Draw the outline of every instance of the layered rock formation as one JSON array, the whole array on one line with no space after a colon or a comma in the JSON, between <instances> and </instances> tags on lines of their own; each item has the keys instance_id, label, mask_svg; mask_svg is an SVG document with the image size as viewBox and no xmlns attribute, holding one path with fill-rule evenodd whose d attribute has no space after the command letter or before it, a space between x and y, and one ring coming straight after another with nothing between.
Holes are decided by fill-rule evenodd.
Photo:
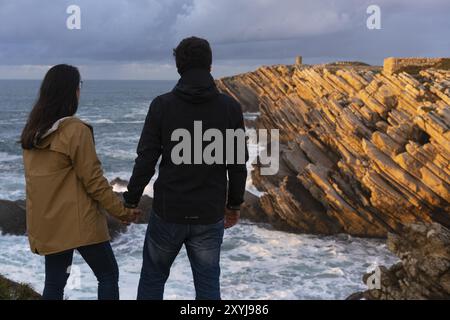
<instances>
[{"instance_id":1,"label":"layered rock formation","mask_svg":"<svg viewBox=\"0 0 450 320\"><path fill-rule=\"evenodd\" d=\"M363 279L364 283L369 283L370 287L367 291L354 294L347 299L389 300L410 299L450 299L450 230L438 224L415 224L405 227L399 235L389 234L387 243L390 250L402 260L388 269L382 266L377 271L364 275Z\"/></svg>"},{"instance_id":2,"label":"layered rock formation","mask_svg":"<svg viewBox=\"0 0 450 320\"><path fill-rule=\"evenodd\" d=\"M218 80L218 86L222 91L231 95L241 102L244 110L259 111L258 128L280 129L280 172L274 176L261 176L257 167L253 172L253 182L265 194L259 201L265 216L273 223L285 225L301 232L329 234L344 233L360 236L385 237L388 232L399 231L403 223L436 221L448 227L450 222L450 70L425 68L432 65L448 68L447 60L402 59L386 61L385 69L353 62L311 66L297 64L293 66L282 65L261 68L254 72Z\"/></svg>"}]
</instances>

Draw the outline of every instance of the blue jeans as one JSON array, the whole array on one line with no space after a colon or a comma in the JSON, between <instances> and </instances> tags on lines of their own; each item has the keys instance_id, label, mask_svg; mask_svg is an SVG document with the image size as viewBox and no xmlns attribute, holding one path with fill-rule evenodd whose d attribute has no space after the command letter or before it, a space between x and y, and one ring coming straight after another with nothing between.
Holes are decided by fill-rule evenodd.
<instances>
[{"instance_id":1,"label":"blue jeans","mask_svg":"<svg viewBox=\"0 0 450 320\"><path fill-rule=\"evenodd\" d=\"M117 263L109 241L101 243L77 248L77 250L93 271L98 281L98 300L119 300L119 289L118 285L119 271ZM47 300L63 300L64 290L69 276L68 269L72 264L74 249L58 253L45 256L45 286L42 299Z\"/></svg>"},{"instance_id":2,"label":"blue jeans","mask_svg":"<svg viewBox=\"0 0 450 320\"><path fill-rule=\"evenodd\" d=\"M197 300L220 300L220 250L224 233L224 220L209 225L177 224L166 222L152 211L147 230L143 253L143 263L138 290L138 300L163 300L164 287L170 273L170 269L183 244L185 245L192 269Z\"/></svg>"}]
</instances>

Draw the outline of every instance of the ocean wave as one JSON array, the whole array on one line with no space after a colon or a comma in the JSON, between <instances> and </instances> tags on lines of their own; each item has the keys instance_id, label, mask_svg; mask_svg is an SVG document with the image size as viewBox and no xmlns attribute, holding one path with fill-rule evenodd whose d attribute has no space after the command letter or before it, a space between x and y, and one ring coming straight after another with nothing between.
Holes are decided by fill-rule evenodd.
<instances>
[{"instance_id":1,"label":"ocean wave","mask_svg":"<svg viewBox=\"0 0 450 320\"><path fill-rule=\"evenodd\" d=\"M130 178L131 174L132 173L116 172L107 175L109 181L111 181L116 178L126 181ZM148 195L149 197L153 197L153 185L156 180L158 176L157 171L154 176L152 178L150 182L145 188L143 193L144 195ZM118 192L123 192L127 191L127 186L125 185L119 185L115 184L113 187L113 191Z\"/></svg>"},{"instance_id":2,"label":"ocean wave","mask_svg":"<svg viewBox=\"0 0 450 320\"><path fill-rule=\"evenodd\" d=\"M23 173L16 171L17 172L11 171L2 171L0 178L0 199L7 200L16 200L25 198L25 179ZM1 162L0 164L0 168L2 168Z\"/></svg>"},{"instance_id":3,"label":"ocean wave","mask_svg":"<svg viewBox=\"0 0 450 320\"><path fill-rule=\"evenodd\" d=\"M0 152L0 162L7 162L21 160L22 158L22 156L21 155L17 155L11 154L4 152Z\"/></svg>"},{"instance_id":4,"label":"ocean wave","mask_svg":"<svg viewBox=\"0 0 450 320\"><path fill-rule=\"evenodd\" d=\"M93 120L89 120L85 121L88 122L90 124L115 124L113 123L115 122L110 119L101 119L95 120L91 119Z\"/></svg>"},{"instance_id":5,"label":"ocean wave","mask_svg":"<svg viewBox=\"0 0 450 320\"><path fill-rule=\"evenodd\" d=\"M133 121L121 121L113 122L116 124L143 124L146 122L143 120L135 120Z\"/></svg>"},{"instance_id":6,"label":"ocean wave","mask_svg":"<svg viewBox=\"0 0 450 320\"><path fill-rule=\"evenodd\" d=\"M364 288L361 278L369 266L376 264L390 265L397 262L397 258L390 254L381 240L353 238L345 235L330 237L286 233L272 230L263 225L248 223L244 221L237 226L226 231L221 256L222 275L221 281L223 299L344 299L350 294ZM0 236L0 272L13 280L29 283L39 291L43 290L44 276L44 264L42 258L29 252L27 238L15 236ZM146 225L132 225L129 230L112 243L121 272L120 287L121 299L135 299L141 264L142 248L146 229ZM191 299L195 298L191 271L186 252L183 248L174 263L166 286L165 299ZM80 287L66 290L66 294L69 299L96 299L97 281L86 264L77 253L73 264L80 268L81 274Z\"/></svg>"},{"instance_id":7,"label":"ocean wave","mask_svg":"<svg viewBox=\"0 0 450 320\"><path fill-rule=\"evenodd\" d=\"M245 119L250 119L254 120L258 117L260 116L260 112L246 112L243 114Z\"/></svg>"},{"instance_id":8,"label":"ocean wave","mask_svg":"<svg viewBox=\"0 0 450 320\"><path fill-rule=\"evenodd\" d=\"M87 123L92 124L113 124L117 125L124 124L144 124L145 121L143 120L133 120L127 121L119 120L117 121L109 119L101 119L97 120L94 120L86 121Z\"/></svg>"}]
</instances>

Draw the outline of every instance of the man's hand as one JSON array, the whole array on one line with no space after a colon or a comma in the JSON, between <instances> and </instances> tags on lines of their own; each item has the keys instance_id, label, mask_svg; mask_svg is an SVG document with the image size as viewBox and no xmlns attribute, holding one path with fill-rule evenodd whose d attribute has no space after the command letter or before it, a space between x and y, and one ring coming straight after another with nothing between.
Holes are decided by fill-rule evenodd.
<instances>
[{"instance_id":1,"label":"man's hand","mask_svg":"<svg viewBox=\"0 0 450 320\"><path fill-rule=\"evenodd\" d=\"M143 212L139 209L135 208L134 209L130 209L128 208L127 210L128 214L121 219L123 224L128 225L129 225L132 223L136 223L139 219Z\"/></svg>"},{"instance_id":2,"label":"man's hand","mask_svg":"<svg viewBox=\"0 0 450 320\"><path fill-rule=\"evenodd\" d=\"M238 223L240 218L240 211L238 210L231 210L227 208L225 209L224 224L225 229L231 228L232 227Z\"/></svg>"}]
</instances>

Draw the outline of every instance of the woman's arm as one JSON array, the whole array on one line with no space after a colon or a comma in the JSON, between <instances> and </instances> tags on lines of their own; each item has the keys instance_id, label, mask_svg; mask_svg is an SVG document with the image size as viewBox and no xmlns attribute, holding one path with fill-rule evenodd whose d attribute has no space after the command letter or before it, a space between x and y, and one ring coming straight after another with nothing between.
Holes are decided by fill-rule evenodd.
<instances>
[{"instance_id":1,"label":"woman's arm","mask_svg":"<svg viewBox=\"0 0 450 320\"><path fill-rule=\"evenodd\" d=\"M90 197L99 203L108 213L121 220L129 221L133 220L134 215L134 211L125 208L117 195L113 192L112 187L104 176L101 164L96 153L92 131L88 126L82 123L74 123L71 131L68 145L70 157L75 171L78 178L82 183Z\"/></svg>"}]
</instances>

